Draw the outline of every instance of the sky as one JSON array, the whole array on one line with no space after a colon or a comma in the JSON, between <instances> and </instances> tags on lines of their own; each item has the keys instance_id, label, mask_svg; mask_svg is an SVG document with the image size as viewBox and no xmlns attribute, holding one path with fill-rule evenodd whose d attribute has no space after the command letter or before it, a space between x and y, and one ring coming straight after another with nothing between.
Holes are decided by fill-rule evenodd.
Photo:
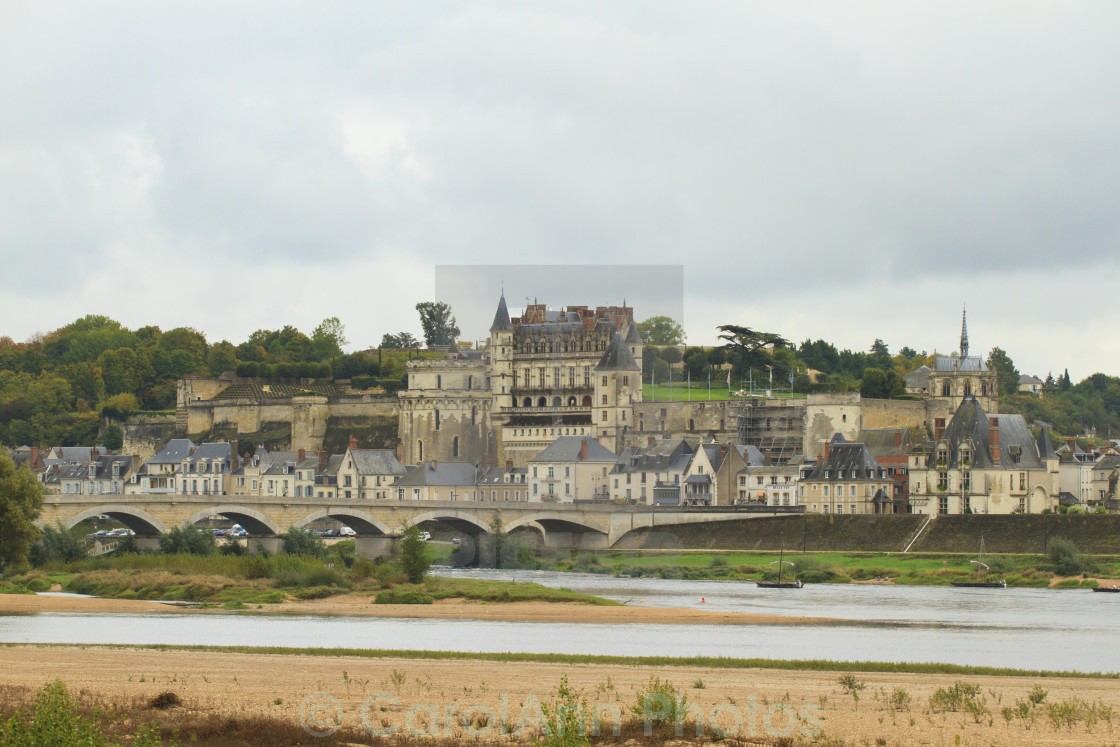
<instances>
[{"instance_id":1,"label":"sky","mask_svg":"<svg viewBox=\"0 0 1120 747\"><path fill-rule=\"evenodd\" d=\"M421 331L414 304L436 299L438 266L540 266L540 291L529 281L507 289L513 314L531 297L554 307L628 302L642 320L648 267L680 266L683 282L672 291L690 343L714 344L717 325L730 323L865 351L875 339L930 352L956 350L965 304L973 354L1001 346L1024 373L1120 374L1120 335L1114 335L1120 237L1120 2L655 2L456 3L302 2L0 2L0 334L23 340L94 312L129 325L194 326L213 340L243 341L253 330L292 324L309 333L326 316L343 320L352 350L376 345L384 332ZM501 273L481 271L454 294L484 300L459 319L465 339L484 338L505 281ZM617 293L572 274L567 288L554 284L556 266L635 268L614 276Z\"/></svg>"}]
</instances>

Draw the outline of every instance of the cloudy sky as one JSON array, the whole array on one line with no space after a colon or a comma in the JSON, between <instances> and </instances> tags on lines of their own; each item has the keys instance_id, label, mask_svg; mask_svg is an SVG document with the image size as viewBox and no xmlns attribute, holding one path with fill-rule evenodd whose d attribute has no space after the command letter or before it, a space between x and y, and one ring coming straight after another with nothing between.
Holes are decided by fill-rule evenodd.
<instances>
[{"instance_id":1,"label":"cloudy sky","mask_svg":"<svg viewBox=\"0 0 1120 747\"><path fill-rule=\"evenodd\" d=\"M1120 336L1114 333L1120 254L1120 3L1112 2L589 2L522 3L0 2L0 332L21 340L90 312L108 314L128 325L195 326L212 339L243 340L252 330L293 324L309 332L323 317L340 316L354 348L375 344L386 331L420 331L413 305L434 297L437 265L658 265L683 265L683 320L691 343L713 342L716 325L729 322L864 350L879 336L891 346L947 351L958 344L961 306L967 303L973 352L1005 347L1023 372L1120 373ZM622 282L611 300L574 286L562 299L522 286L510 290L511 307L532 295L552 305L631 301L641 319L642 282ZM492 311L459 319L467 339L485 335L503 279L483 274L474 289Z\"/></svg>"}]
</instances>

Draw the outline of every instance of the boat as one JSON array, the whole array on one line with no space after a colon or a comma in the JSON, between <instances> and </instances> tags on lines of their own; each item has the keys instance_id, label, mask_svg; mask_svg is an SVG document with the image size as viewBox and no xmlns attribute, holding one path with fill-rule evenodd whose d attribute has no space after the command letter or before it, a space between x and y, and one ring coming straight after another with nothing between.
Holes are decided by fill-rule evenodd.
<instances>
[{"instance_id":1,"label":"boat","mask_svg":"<svg viewBox=\"0 0 1120 747\"><path fill-rule=\"evenodd\" d=\"M981 569L983 569L985 580L990 567L982 561L984 546L984 540L982 535L980 543L979 558L969 562L977 566L977 575L975 579L970 581L950 581L951 586L962 588L1007 588L1006 580L994 581L982 580L980 576Z\"/></svg>"},{"instance_id":2,"label":"boat","mask_svg":"<svg viewBox=\"0 0 1120 747\"><path fill-rule=\"evenodd\" d=\"M1096 592L1120 593L1120 587L1114 585L1110 587L1093 587L1091 591Z\"/></svg>"},{"instance_id":3,"label":"boat","mask_svg":"<svg viewBox=\"0 0 1120 747\"><path fill-rule=\"evenodd\" d=\"M800 580L782 582L782 576L783 566L787 564L791 566L795 565L789 561L784 561L783 557L784 553L784 547L783 547L778 561L773 561L768 565L779 565L777 582L756 581L757 588L802 588L803 584Z\"/></svg>"}]
</instances>

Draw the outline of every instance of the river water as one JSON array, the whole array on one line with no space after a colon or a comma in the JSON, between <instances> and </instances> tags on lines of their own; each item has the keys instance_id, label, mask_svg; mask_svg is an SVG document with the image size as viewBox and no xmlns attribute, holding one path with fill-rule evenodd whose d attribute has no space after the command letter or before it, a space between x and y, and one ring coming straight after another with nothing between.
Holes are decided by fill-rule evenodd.
<instances>
[{"instance_id":1,"label":"river water","mask_svg":"<svg viewBox=\"0 0 1120 747\"><path fill-rule=\"evenodd\" d=\"M0 615L0 642L249 645L630 655L705 656L932 662L1039 669L1120 672L1120 595L1095 594L1085 590L1014 589L969 589L875 585L809 585L797 590L758 589L753 583L619 578L605 576L522 571L440 570L443 575L529 581L576 590L642 606L684 607L725 611L837 618L841 621L823 625L698 625L513 623L484 621L253 615L233 613L198 615L74 614Z\"/></svg>"}]
</instances>

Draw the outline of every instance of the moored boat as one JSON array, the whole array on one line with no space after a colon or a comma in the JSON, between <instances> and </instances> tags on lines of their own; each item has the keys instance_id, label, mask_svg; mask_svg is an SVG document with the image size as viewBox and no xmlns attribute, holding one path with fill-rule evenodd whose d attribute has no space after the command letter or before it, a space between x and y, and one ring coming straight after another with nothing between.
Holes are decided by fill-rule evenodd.
<instances>
[{"instance_id":1,"label":"moored boat","mask_svg":"<svg viewBox=\"0 0 1120 747\"><path fill-rule=\"evenodd\" d=\"M1120 587L1114 585L1110 587L1093 587L1092 590L1094 592L1099 592L1120 593Z\"/></svg>"}]
</instances>

